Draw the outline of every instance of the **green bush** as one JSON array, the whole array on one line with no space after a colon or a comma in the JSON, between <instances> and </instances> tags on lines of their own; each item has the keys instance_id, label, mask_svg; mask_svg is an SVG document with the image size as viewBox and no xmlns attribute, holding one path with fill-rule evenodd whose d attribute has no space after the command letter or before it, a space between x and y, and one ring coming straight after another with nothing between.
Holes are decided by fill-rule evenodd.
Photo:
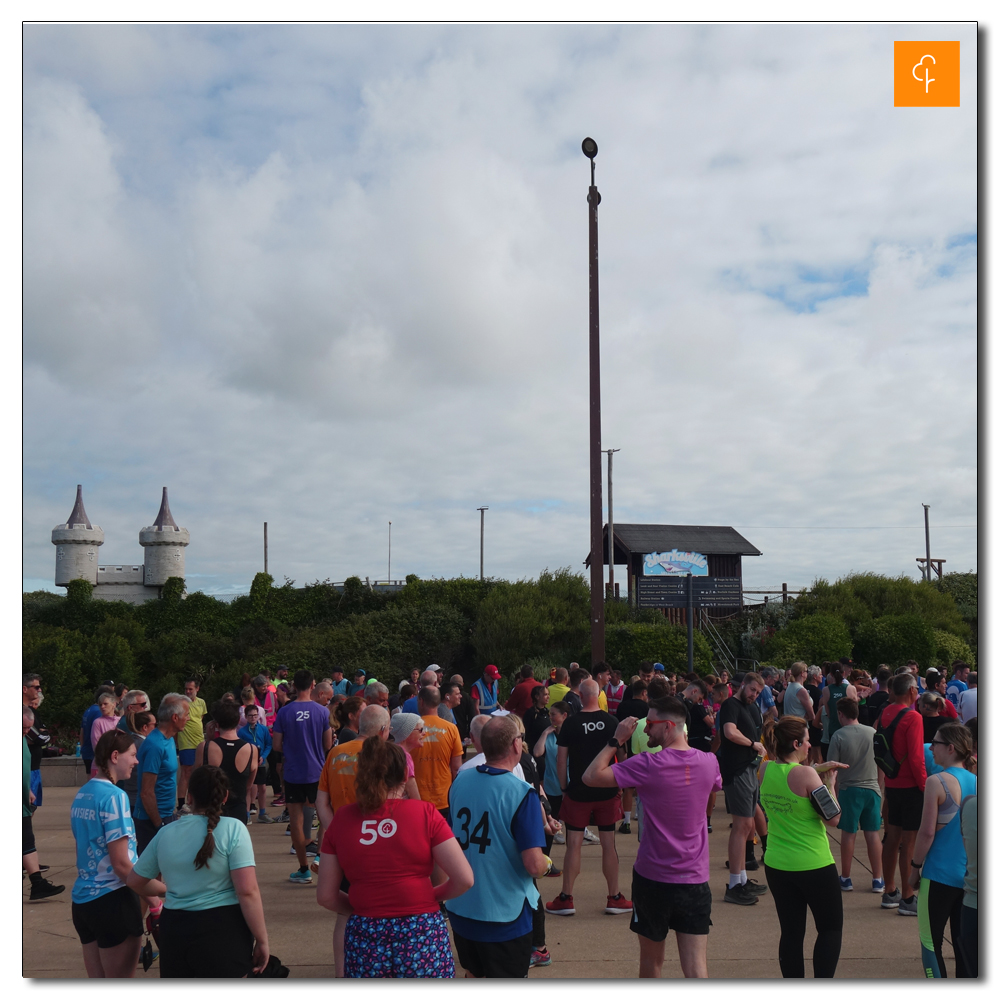
<instances>
[{"instance_id":1,"label":"green bush","mask_svg":"<svg viewBox=\"0 0 1000 1000\"><path fill-rule=\"evenodd\" d=\"M762 653L770 663L783 669L800 659L808 664L818 664L828 660L836 660L851 654L853 646L849 630L841 618L828 613L818 613L791 620L787 626L762 642Z\"/></svg>"},{"instance_id":2,"label":"green bush","mask_svg":"<svg viewBox=\"0 0 1000 1000\"><path fill-rule=\"evenodd\" d=\"M644 660L661 662L668 671L687 672L687 635L686 628L671 625L661 617L661 624L639 622L613 625L605 629L606 661L620 670L626 679L638 671L639 663ZM696 630L694 634L694 669L701 674L711 673L713 659L711 647L701 632Z\"/></svg>"},{"instance_id":3,"label":"green bush","mask_svg":"<svg viewBox=\"0 0 1000 1000\"><path fill-rule=\"evenodd\" d=\"M962 660L976 670L976 657L971 647L962 640L952 634L936 628L933 632L935 652L929 665L933 667L948 667L956 660Z\"/></svg>"},{"instance_id":4,"label":"green bush","mask_svg":"<svg viewBox=\"0 0 1000 1000\"><path fill-rule=\"evenodd\" d=\"M928 622L918 614L884 615L860 626L857 631L854 645L853 660L873 673L881 662L895 668L910 659L916 660L924 670L930 664L936 648L932 629Z\"/></svg>"}]
</instances>

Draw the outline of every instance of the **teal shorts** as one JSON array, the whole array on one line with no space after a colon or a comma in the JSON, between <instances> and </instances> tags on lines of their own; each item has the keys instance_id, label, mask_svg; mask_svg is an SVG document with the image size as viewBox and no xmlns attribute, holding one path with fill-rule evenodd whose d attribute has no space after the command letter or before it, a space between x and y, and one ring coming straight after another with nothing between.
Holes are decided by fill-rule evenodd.
<instances>
[{"instance_id":1,"label":"teal shorts","mask_svg":"<svg viewBox=\"0 0 1000 1000\"><path fill-rule=\"evenodd\" d=\"M881 828L881 798L879 793L869 788L859 787L846 787L839 790L837 796L842 812L837 828L842 831L855 834L859 828L866 832L878 832Z\"/></svg>"}]
</instances>

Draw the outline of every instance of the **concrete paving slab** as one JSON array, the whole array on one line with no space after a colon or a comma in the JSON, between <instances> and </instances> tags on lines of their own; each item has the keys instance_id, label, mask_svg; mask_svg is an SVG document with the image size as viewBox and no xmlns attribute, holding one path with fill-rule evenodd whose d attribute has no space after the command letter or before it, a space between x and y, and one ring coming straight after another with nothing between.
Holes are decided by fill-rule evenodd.
<instances>
[{"instance_id":1,"label":"concrete paving slab","mask_svg":"<svg viewBox=\"0 0 1000 1000\"><path fill-rule=\"evenodd\" d=\"M34 825L41 863L50 865L49 878L68 887L61 896L29 905L27 878L23 884L22 975L33 978L83 978L85 974L80 945L70 919L70 889L75 878L75 852L68 815L75 788L45 788L45 805L35 813ZM332 935L334 916L315 903L315 886L296 886L286 880L296 866L283 825L252 824L250 828L272 951L289 967L293 978L333 978ZM546 918L547 943L553 955L553 965L530 971L530 979L596 979L637 978L638 946L626 915L604 915L606 889L601 870L600 846L584 846L582 870L574 889L576 916ZM709 941L709 972L714 979L780 979L777 957L779 927L769 893L751 908L723 903L727 877L725 863L729 821L721 802L713 818L714 832L709 836L713 895L713 925ZM860 891L870 880L863 841L860 837L853 872L856 891L844 894L845 930L837 978L876 979L923 979L916 920L880 908L880 896ZM635 833L617 836L622 892L630 896L631 870L638 844ZM663 978L682 977L673 940L668 940ZM561 888L561 878L538 880L544 901L552 900ZM806 975L811 977L812 918L806 920ZM156 962L147 973L138 972L138 978L159 978ZM949 972L954 969L951 947L946 941L945 954ZM563 847L553 847L554 861L562 868ZM839 864L839 847L834 833L833 853ZM763 869L751 875L765 883Z\"/></svg>"}]
</instances>

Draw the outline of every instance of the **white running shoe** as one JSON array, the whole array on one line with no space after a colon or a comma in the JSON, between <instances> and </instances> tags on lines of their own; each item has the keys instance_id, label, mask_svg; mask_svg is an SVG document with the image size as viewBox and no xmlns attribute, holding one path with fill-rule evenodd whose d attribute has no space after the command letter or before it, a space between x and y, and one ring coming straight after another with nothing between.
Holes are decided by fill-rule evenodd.
<instances>
[{"instance_id":1,"label":"white running shoe","mask_svg":"<svg viewBox=\"0 0 1000 1000\"><path fill-rule=\"evenodd\" d=\"M591 832L589 828L585 828L584 833L584 842L589 843L600 843L600 838Z\"/></svg>"}]
</instances>

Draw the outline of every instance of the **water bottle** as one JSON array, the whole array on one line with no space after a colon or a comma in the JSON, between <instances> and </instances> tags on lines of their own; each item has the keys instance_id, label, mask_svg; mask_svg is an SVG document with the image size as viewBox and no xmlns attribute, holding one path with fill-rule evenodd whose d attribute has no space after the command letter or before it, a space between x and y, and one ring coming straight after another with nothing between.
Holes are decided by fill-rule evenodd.
<instances>
[{"instance_id":1,"label":"water bottle","mask_svg":"<svg viewBox=\"0 0 1000 1000\"><path fill-rule=\"evenodd\" d=\"M78 742L75 747L74 754L75 757L81 757L81 744Z\"/></svg>"}]
</instances>

